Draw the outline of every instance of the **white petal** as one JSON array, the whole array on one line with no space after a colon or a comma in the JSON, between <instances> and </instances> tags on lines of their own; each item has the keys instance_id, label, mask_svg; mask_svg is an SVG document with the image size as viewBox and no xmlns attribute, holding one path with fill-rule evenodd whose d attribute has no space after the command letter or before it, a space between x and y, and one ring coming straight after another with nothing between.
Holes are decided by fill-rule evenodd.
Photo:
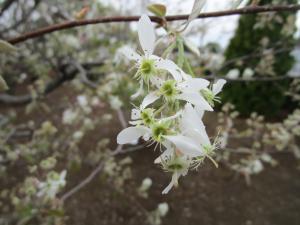
<instances>
[{"instance_id":1,"label":"white petal","mask_svg":"<svg viewBox=\"0 0 300 225\"><path fill-rule=\"evenodd\" d=\"M202 119L204 115L204 111L201 107L197 106L195 106L195 109L197 113L200 118L201 119Z\"/></svg>"},{"instance_id":2,"label":"white petal","mask_svg":"<svg viewBox=\"0 0 300 225\"><path fill-rule=\"evenodd\" d=\"M131 115L131 119L134 120L140 119L140 110L133 108L135 109L132 109Z\"/></svg>"},{"instance_id":3,"label":"white petal","mask_svg":"<svg viewBox=\"0 0 300 225\"><path fill-rule=\"evenodd\" d=\"M226 80L222 79L221 79L217 81L213 86L212 90L214 95L217 95L219 92L220 94L220 92L225 84L226 84Z\"/></svg>"},{"instance_id":4,"label":"white petal","mask_svg":"<svg viewBox=\"0 0 300 225\"><path fill-rule=\"evenodd\" d=\"M208 102L198 93L194 92L192 93L183 93L178 96L177 95L177 99L184 100L196 106L198 106L202 108L202 110L213 111L212 107L208 104Z\"/></svg>"},{"instance_id":5,"label":"white petal","mask_svg":"<svg viewBox=\"0 0 300 225\"><path fill-rule=\"evenodd\" d=\"M163 86L164 80L156 76L155 77L151 77L150 80L152 84L158 88L161 88L162 84Z\"/></svg>"},{"instance_id":6,"label":"white petal","mask_svg":"<svg viewBox=\"0 0 300 225\"><path fill-rule=\"evenodd\" d=\"M160 58L161 59L157 60L155 64L158 69L167 70L173 77L176 81L181 81L182 79L182 74L181 70L173 61L169 60L167 60Z\"/></svg>"},{"instance_id":7,"label":"white petal","mask_svg":"<svg viewBox=\"0 0 300 225\"><path fill-rule=\"evenodd\" d=\"M195 109L193 108L191 104L187 103L185 107L182 116L182 118L180 122L180 126L182 130L182 132L185 132L190 129L201 130L205 129L205 127L202 121L202 118L200 117L199 116Z\"/></svg>"},{"instance_id":8,"label":"white petal","mask_svg":"<svg viewBox=\"0 0 300 225\"><path fill-rule=\"evenodd\" d=\"M197 145L197 143L192 139L191 138L180 135L176 135L178 136L165 136L165 138L174 144L178 149L182 153L190 157L195 157L203 155L202 149L201 146Z\"/></svg>"},{"instance_id":9,"label":"white petal","mask_svg":"<svg viewBox=\"0 0 300 225\"><path fill-rule=\"evenodd\" d=\"M162 192L162 194L167 194L172 188L176 183L177 185L178 179L179 177L177 173L175 172L172 176L171 182L169 184Z\"/></svg>"},{"instance_id":10,"label":"white petal","mask_svg":"<svg viewBox=\"0 0 300 225\"><path fill-rule=\"evenodd\" d=\"M184 91L187 92L195 92L200 91L200 90L205 88L208 87L208 86L210 82L204 79L200 78L191 78L179 84L179 88Z\"/></svg>"},{"instance_id":11,"label":"white petal","mask_svg":"<svg viewBox=\"0 0 300 225\"><path fill-rule=\"evenodd\" d=\"M141 127L143 126L139 127L129 127L123 130L118 134L117 139L117 143L120 144L128 144L133 142L137 140L142 136L146 134L146 133L150 131L145 127Z\"/></svg>"},{"instance_id":12,"label":"white petal","mask_svg":"<svg viewBox=\"0 0 300 225\"><path fill-rule=\"evenodd\" d=\"M140 107L142 110L146 108L146 107L154 102L158 99L159 99L159 96L157 95L153 92L152 92L146 96L143 101Z\"/></svg>"},{"instance_id":13,"label":"white petal","mask_svg":"<svg viewBox=\"0 0 300 225\"><path fill-rule=\"evenodd\" d=\"M141 57L139 54L137 54L134 50L127 46L122 47L120 50L119 48L119 52L130 60L139 61L140 61Z\"/></svg>"},{"instance_id":14,"label":"white petal","mask_svg":"<svg viewBox=\"0 0 300 225\"><path fill-rule=\"evenodd\" d=\"M142 15L138 23L138 33L140 44L146 56L150 56L153 53L155 44L155 35L154 28L150 19L147 15Z\"/></svg>"},{"instance_id":15,"label":"white petal","mask_svg":"<svg viewBox=\"0 0 300 225\"><path fill-rule=\"evenodd\" d=\"M142 121L140 120L136 120L132 121L127 122L131 125L136 126L142 123Z\"/></svg>"},{"instance_id":16,"label":"white petal","mask_svg":"<svg viewBox=\"0 0 300 225\"><path fill-rule=\"evenodd\" d=\"M181 70L182 73L181 74L184 80L187 80L192 79L192 76L188 74L187 74L183 71Z\"/></svg>"}]
</instances>

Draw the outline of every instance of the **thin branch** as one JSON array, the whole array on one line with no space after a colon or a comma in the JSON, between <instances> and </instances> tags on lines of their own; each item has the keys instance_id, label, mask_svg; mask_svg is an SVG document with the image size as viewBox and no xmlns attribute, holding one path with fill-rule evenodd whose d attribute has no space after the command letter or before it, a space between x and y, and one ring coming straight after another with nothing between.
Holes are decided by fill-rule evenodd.
<instances>
[{"instance_id":1,"label":"thin branch","mask_svg":"<svg viewBox=\"0 0 300 225\"><path fill-rule=\"evenodd\" d=\"M29 9L29 11L24 13L24 14L16 23L9 27L7 27L0 31L1 34L6 32L10 30L18 28L20 25L27 21L27 20L32 14L36 9L41 1L42 0L35 0L34 5L33 7Z\"/></svg>"},{"instance_id":2,"label":"thin branch","mask_svg":"<svg viewBox=\"0 0 300 225\"><path fill-rule=\"evenodd\" d=\"M99 86L88 79L88 75L86 70L78 61L74 60L72 62L77 69L79 73L80 78L83 83L91 88L95 89Z\"/></svg>"},{"instance_id":3,"label":"thin branch","mask_svg":"<svg viewBox=\"0 0 300 225\"><path fill-rule=\"evenodd\" d=\"M243 77L235 78L228 78L228 77L212 75L213 76L210 76L202 77L208 80L213 80L222 79L220 78L224 79L229 82L276 82L285 80L289 80L300 79L300 75L299 77L286 76L288 75L282 76L276 76L272 77L270 76L260 77L242 78Z\"/></svg>"},{"instance_id":4,"label":"thin branch","mask_svg":"<svg viewBox=\"0 0 300 225\"><path fill-rule=\"evenodd\" d=\"M77 72L79 72L81 76L83 76L82 71L78 70L80 69L74 65L76 68L67 74L65 70L65 67L69 65L65 65L61 66L60 70L62 73L62 75L46 84L46 86L45 90L41 93L40 92L38 97L43 97L49 94L58 88L66 82L75 78ZM20 105L27 104L35 100L32 96L31 94L17 95L19 96L3 93L1 94L0 95L0 103L7 104L16 105ZM93 67L102 66L103 62L97 62L93 63L84 63L79 65L85 70L86 69L90 69ZM94 84L92 88L95 88Z\"/></svg>"},{"instance_id":5,"label":"thin branch","mask_svg":"<svg viewBox=\"0 0 300 225\"><path fill-rule=\"evenodd\" d=\"M12 44L15 44L23 42L27 40L42 36L56 31L94 24L105 23L133 22L139 20L140 16L118 16L114 17L102 17L93 19L68 21L58 24L56 24L23 34L18 37L6 40ZM296 11L300 10L300 5L296 4L292 5L281 5L273 6L275 5L264 6L246 7L239 9L227 10L223 11L203 13L199 14L198 19L203 18L219 17L235 15L249 14L271 12ZM171 16L166 16L165 21L173 21L186 20L190 15L175 15ZM154 23L162 24L165 20L160 17L152 16L151 19Z\"/></svg>"},{"instance_id":6,"label":"thin branch","mask_svg":"<svg viewBox=\"0 0 300 225\"><path fill-rule=\"evenodd\" d=\"M104 166L104 161L101 161L96 168L92 171L88 177L87 177L74 187L63 195L60 199L64 202L67 199L71 196L78 192L80 190L93 180L102 170ZM136 146L126 149L123 150L123 145L118 145L116 149L109 154L110 157L115 156L119 154L124 154L135 151L139 150L145 147L144 145ZM125 128L127 127L127 123L126 123L124 114L123 113L121 109L117 110L118 116L119 121L122 127Z\"/></svg>"},{"instance_id":7,"label":"thin branch","mask_svg":"<svg viewBox=\"0 0 300 225\"><path fill-rule=\"evenodd\" d=\"M6 10L10 8L11 5L13 5L13 3L19 1L17 0L6 0L3 4L3 6L0 11L0 16L2 16L2 15Z\"/></svg>"}]
</instances>

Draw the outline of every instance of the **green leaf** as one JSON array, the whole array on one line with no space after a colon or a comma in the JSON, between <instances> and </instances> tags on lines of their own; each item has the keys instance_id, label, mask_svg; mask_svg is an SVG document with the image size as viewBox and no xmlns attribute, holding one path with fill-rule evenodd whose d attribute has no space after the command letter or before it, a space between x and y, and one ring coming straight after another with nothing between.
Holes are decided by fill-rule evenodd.
<instances>
[{"instance_id":1,"label":"green leaf","mask_svg":"<svg viewBox=\"0 0 300 225\"><path fill-rule=\"evenodd\" d=\"M177 65L181 68L183 67L185 55L183 40L181 38L177 38L177 44L178 52Z\"/></svg>"},{"instance_id":2,"label":"green leaf","mask_svg":"<svg viewBox=\"0 0 300 225\"><path fill-rule=\"evenodd\" d=\"M187 24L188 24L198 16L203 9L206 3L206 0L195 0L194 3L191 14L190 15L188 19Z\"/></svg>"},{"instance_id":3,"label":"green leaf","mask_svg":"<svg viewBox=\"0 0 300 225\"><path fill-rule=\"evenodd\" d=\"M16 50L18 49L9 43L3 40L0 40L0 53L6 53L18 51Z\"/></svg>"},{"instance_id":4,"label":"green leaf","mask_svg":"<svg viewBox=\"0 0 300 225\"><path fill-rule=\"evenodd\" d=\"M152 5L148 5L147 8L147 9L155 15L160 17L164 17L166 14L166 6L162 4L150 4Z\"/></svg>"},{"instance_id":5,"label":"green leaf","mask_svg":"<svg viewBox=\"0 0 300 225\"><path fill-rule=\"evenodd\" d=\"M187 58L185 56L185 60L184 63L188 72L192 77L196 77L194 72Z\"/></svg>"},{"instance_id":6,"label":"green leaf","mask_svg":"<svg viewBox=\"0 0 300 225\"><path fill-rule=\"evenodd\" d=\"M0 92L8 90L9 88L6 82L0 74Z\"/></svg>"}]
</instances>

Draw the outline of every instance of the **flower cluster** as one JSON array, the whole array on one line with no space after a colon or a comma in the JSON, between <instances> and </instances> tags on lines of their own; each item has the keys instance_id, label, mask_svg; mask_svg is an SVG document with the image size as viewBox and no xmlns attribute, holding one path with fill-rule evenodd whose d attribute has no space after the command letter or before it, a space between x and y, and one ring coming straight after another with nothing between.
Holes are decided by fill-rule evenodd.
<instances>
[{"instance_id":1,"label":"flower cluster","mask_svg":"<svg viewBox=\"0 0 300 225\"><path fill-rule=\"evenodd\" d=\"M125 129L118 134L117 141L120 145L134 143L140 138L160 148L161 154L154 162L161 164L163 169L173 174L171 182L163 191L165 195L173 186L178 184L179 177L186 175L189 169L196 168L205 158L209 158L216 164L212 157L217 146L217 142L211 143L202 120L203 115L205 111L213 111L214 102L219 100L218 95L226 81L222 79L211 85L209 81L201 78L195 78L185 72L171 60L160 57L153 54L155 47L155 35L154 28L148 16L143 15L138 22L138 35L143 54L139 54L128 47L121 48L120 52L130 60L134 61L137 71L134 77L138 79L140 83L140 87L137 93L132 96L133 100L147 92L139 107L135 107L132 111L130 124L133 125Z\"/></svg>"}]
</instances>

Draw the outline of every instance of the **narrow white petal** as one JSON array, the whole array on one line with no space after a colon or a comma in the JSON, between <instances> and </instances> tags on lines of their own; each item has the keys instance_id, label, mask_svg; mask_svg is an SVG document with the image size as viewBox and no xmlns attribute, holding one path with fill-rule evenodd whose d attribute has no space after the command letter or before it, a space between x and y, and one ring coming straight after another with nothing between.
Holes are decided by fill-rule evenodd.
<instances>
[{"instance_id":1,"label":"narrow white petal","mask_svg":"<svg viewBox=\"0 0 300 225\"><path fill-rule=\"evenodd\" d=\"M183 93L178 96L177 95L177 99L184 100L194 105L202 108L202 110L211 111L213 111L212 107L208 104L208 102L198 93L194 92L192 93Z\"/></svg>"},{"instance_id":2,"label":"narrow white petal","mask_svg":"<svg viewBox=\"0 0 300 225\"><path fill-rule=\"evenodd\" d=\"M221 91L223 87L226 83L226 80L222 79L221 79L217 81L213 86L212 90L214 95L216 95L221 92Z\"/></svg>"},{"instance_id":3,"label":"narrow white petal","mask_svg":"<svg viewBox=\"0 0 300 225\"><path fill-rule=\"evenodd\" d=\"M145 127L128 127L120 132L117 137L117 143L120 144L128 144L133 142L137 140L142 136L149 132L147 128Z\"/></svg>"},{"instance_id":4,"label":"narrow white petal","mask_svg":"<svg viewBox=\"0 0 300 225\"><path fill-rule=\"evenodd\" d=\"M178 136L165 136L165 138L174 144L178 149L180 151L185 155L186 155L190 157L195 157L203 155L203 154L201 146L197 145L197 143L192 139L188 137L180 135L176 135Z\"/></svg>"},{"instance_id":5,"label":"narrow white petal","mask_svg":"<svg viewBox=\"0 0 300 225\"><path fill-rule=\"evenodd\" d=\"M179 88L184 91L189 92L194 92L200 91L200 90L205 88L208 87L209 83L210 82L206 80L201 78L191 78L179 84Z\"/></svg>"},{"instance_id":6,"label":"narrow white petal","mask_svg":"<svg viewBox=\"0 0 300 225\"><path fill-rule=\"evenodd\" d=\"M153 54L155 43L155 35L154 28L150 19L147 15L142 15L138 23L138 31L139 41L142 48L146 56L149 56Z\"/></svg>"},{"instance_id":7,"label":"narrow white petal","mask_svg":"<svg viewBox=\"0 0 300 225\"><path fill-rule=\"evenodd\" d=\"M135 109L132 109L131 115L131 119L134 120L140 119L140 110L133 108Z\"/></svg>"},{"instance_id":8,"label":"narrow white petal","mask_svg":"<svg viewBox=\"0 0 300 225\"><path fill-rule=\"evenodd\" d=\"M140 124L141 124L142 121L140 120L135 120L133 121L132 121L127 122L131 125L136 126Z\"/></svg>"},{"instance_id":9,"label":"narrow white petal","mask_svg":"<svg viewBox=\"0 0 300 225\"><path fill-rule=\"evenodd\" d=\"M157 60L155 64L158 69L160 69L168 71L173 77L176 81L181 81L182 79L182 74L181 70L173 61L169 60L167 60L160 58L161 59Z\"/></svg>"},{"instance_id":10,"label":"narrow white petal","mask_svg":"<svg viewBox=\"0 0 300 225\"><path fill-rule=\"evenodd\" d=\"M154 102L158 99L159 99L159 96L155 94L157 93L152 92L148 94L144 99L140 107L142 110L146 108L146 107Z\"/></svg>"},{"instance_id":11,"label":"narrow white petal","mask_svg":"<svg viewBox=\"0 0 300 225\"><path fill-rule=\"evenodd\" d=\"M174 172L172 176L171 182L169 184L162 192L162 194L168 194L168 193L172 188L172 187L178 183L178 178L179 180L180 175L177 174L177 172Z\"/></svg>"},{"instance_id":12,"label":"narrow white petal","mask_svg":"<svg viewBox=\"0 0 300 225\"><path fill-rule=\"evenodd\" d=\"M140 62L141 56L134 51L134 50L127 46L125 46L123 47L120 49L119 48L119 52L130 60L133 60L138 62L139 60Z\"/></svg>"},{"instance_id":13,"label":"narrow white petal","mask_svg":"<svg viewBox=\"0 0 300 225\"><path fill-rule=\"evenodd\" d=\"M182 132L185 132L190 129L202 130L206 128L205 127L202 121L202 119L198 114L191 104L187 103L185 107L182 115L182 119L180 121L180 126L182 130Z\"/></svg>"}]
</instances>

